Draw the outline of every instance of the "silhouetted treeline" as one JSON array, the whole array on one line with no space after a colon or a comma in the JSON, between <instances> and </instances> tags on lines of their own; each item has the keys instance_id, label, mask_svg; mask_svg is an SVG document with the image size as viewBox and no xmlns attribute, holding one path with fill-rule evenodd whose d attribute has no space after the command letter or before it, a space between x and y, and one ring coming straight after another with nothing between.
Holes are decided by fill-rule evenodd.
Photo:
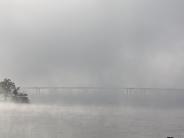
<instances>
[{"instance_id":1,"label":"silhouetted treeline","mask_svg":"<svg viewBox=\"0 0 184 138\"><path fill-rule=\"evenodd\" d=\"M13 81L9 79L5 78L4 80L0 82L0 93L2 98L6 101L8 100L11 101L19 103L29 103L29 99L27 94L25 93L20 92L20 87L17 87Z\"/></svg>"}]
</instances>

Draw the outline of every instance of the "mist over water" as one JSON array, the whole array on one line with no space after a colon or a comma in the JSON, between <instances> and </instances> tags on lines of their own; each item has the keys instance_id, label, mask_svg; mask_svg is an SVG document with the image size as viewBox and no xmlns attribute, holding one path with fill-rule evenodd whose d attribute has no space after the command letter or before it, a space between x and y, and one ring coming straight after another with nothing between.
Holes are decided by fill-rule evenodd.
<instances>
[{"instance_id":1,"label":"mist over water","mask_svg":"<svg viewBox=\"0 0 184 138\"><path fill-rule=\"evenodd\" d=\"M139 92L127 95L117 91L111 92L106 91L86 92L82 91L74 92L63 92L43 91L40 95L34 96L36 94L30 93L30 104L0 103L0 133L2 137L9 138L61 138L59 137L70 138L110 138L114 137L117 138L150 138L172 136L178 137L184 135L183 131L184 127L183 121L184 111L183 93L181 92L155 92L155 94L146 94Z\"/></svg>"},{"instance_id":2,"label":"mist over water","mask_svg":"<svg viewBox=\"0 0 184 138\"><path fill-rule=\"evenodd\" d=\"M184 2L181 0L71 0L0 0L0 78L10 78L22 87L45 87L98 87L153 88L183 88L184 80L184 53L184 42L183 38L184 34ZM74 91L58 91L54 89L37 93L30 91L25 91L28 95L30 99L30 104L20 104L0 102L0 137L5 138L164 138L168 136L173 136L176 138L184 137L184 92L182 89L174 91L166 90L154 90L144 91L140 90L122 91L106 90L86 91L82 90Z\"/></svg>"},{"instance_id":3,"label":"mist over water","mask_svg":"<svg viewBox=\"0 0 184 138\"><path fill-rule=\"evenodd\" d=\"M147 108L151 107L152 108L182 108L184 104L184 94L182 89L175 90L175 89L141 89L110 89L105 89L72 89L50 90L42 90L38 91L32 90L28 91L31 103L39 104L58 105L69 105L74 106L72 105L83 106L131 106L135 107L138 106Z\"/></svg>"}]
</instances>

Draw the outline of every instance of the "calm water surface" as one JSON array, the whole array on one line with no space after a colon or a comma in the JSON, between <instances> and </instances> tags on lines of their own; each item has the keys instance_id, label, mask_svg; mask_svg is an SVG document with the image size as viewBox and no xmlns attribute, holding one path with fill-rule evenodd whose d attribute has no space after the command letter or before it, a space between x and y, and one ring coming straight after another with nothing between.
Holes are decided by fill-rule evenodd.
<instances>
[{"instance_id":1,"label":"calm water surface","mask_svg":"<svg viewBox=\"0 0 184 138\"><path fill-rule=\"evenodd\" d=\"M166 98L170 99L162 105L169 105L170 101L174 106L160 106L156 104L150 104L148 100L139 104L130 104L130 102L126 104L120 104L119 99L115 98L114 102L109 98L111 105L106 101L102 104L86 104L82 102L79 104L59 104L41 103L37 104L33 103L26 105L7 103L0 103L0 137L5 138L164 138L167 136L174 136L177 138L184 137L184 109L179 101L180 107L175 104L178 99L174 98L175 100L168 97ZM135 101L135 96L132 101ZM140 103L140 98L138 101ZM156 105L158 106L151 106Z\"/></svg>"}]
</instances>

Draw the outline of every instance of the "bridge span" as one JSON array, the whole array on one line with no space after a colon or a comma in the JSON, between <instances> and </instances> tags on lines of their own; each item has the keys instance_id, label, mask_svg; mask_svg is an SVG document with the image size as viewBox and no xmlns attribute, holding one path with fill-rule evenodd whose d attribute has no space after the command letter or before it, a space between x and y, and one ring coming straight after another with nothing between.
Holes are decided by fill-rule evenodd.
<instances>
[{"instance_id":1,"label":"bridge span","mask_svg":"<svg viewBox=\"0 0 184 138\"><path fill-rule=\"evenodd\" d=\"M177 93L175 92L183 93L184 95L184 88L130 88L112 87L79 87L39 87L35 86L37 87L22 87L21 89L29 94L30 90L32 93L33 91L39 94L41 94L47 92L47 93L50 92L54 93L71 92L73 93L78 92L98 92L96 91L102 92L100 91L107 92L119 92L121 93L130 95L131 94L143 94L160 93Z\"/></svg>"}]
</instances>

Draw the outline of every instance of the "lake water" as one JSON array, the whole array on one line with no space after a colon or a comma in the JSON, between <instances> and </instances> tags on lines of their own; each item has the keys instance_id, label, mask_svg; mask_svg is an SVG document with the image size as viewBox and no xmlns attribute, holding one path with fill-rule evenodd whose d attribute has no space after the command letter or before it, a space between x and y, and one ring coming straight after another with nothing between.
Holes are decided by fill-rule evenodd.
<instances>
[{"instance_id":1,"label":"lake water","mask_svg":"<svg viewBox=\"0 0 184 138\"><path fill-rule=\"evenodd\" d=\"M29 105L24 104L2 103L0 105L0 137L5 138L165 138L168 136L173 136L176 138L184 138L184 102L183 100L184 94L180 93L168 94L158 94L146 96L144 95L122 95L118 93L113 93L90 93L86 94L81 93L76 94L61 94L61 98L57 94L47 95L49 94L37 96L30 95L32 101Z\"/></svg>"}]
</instances>

